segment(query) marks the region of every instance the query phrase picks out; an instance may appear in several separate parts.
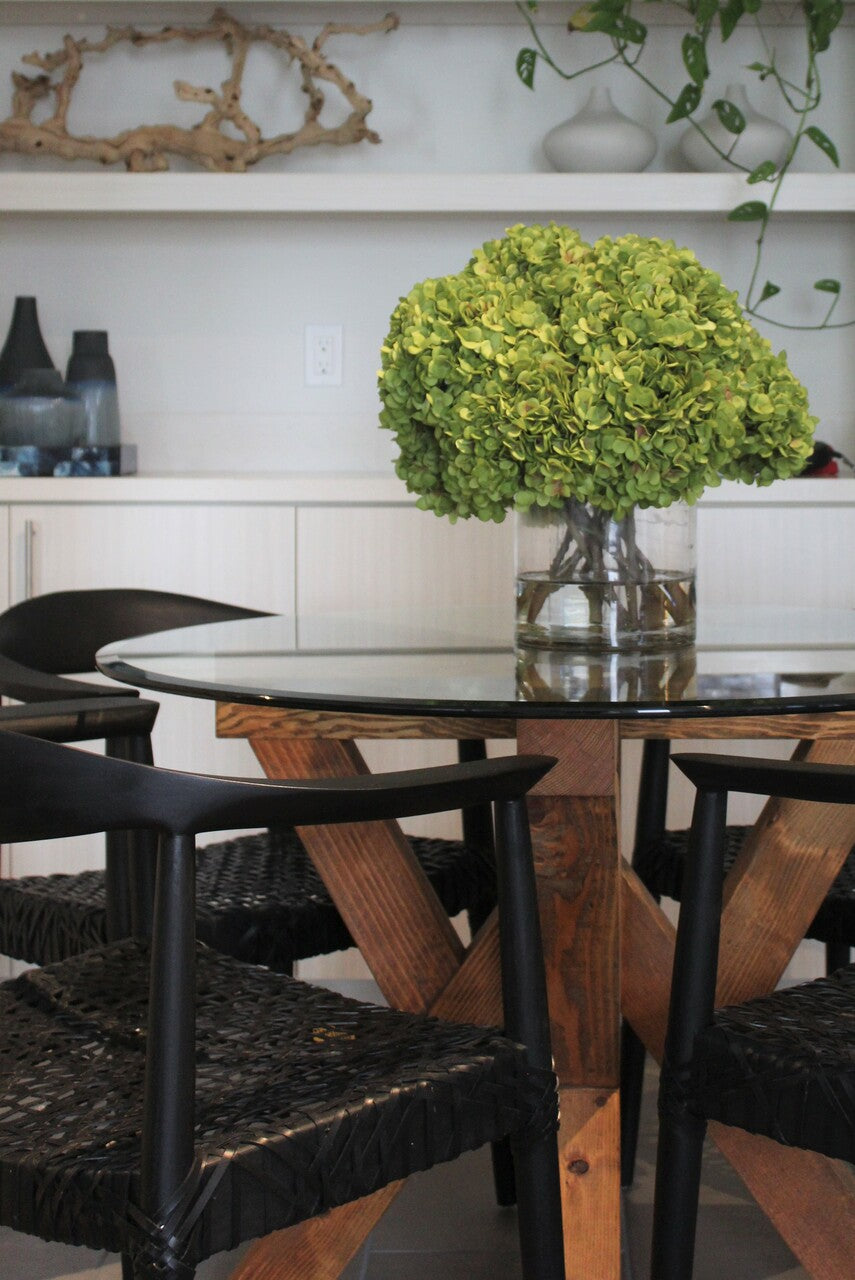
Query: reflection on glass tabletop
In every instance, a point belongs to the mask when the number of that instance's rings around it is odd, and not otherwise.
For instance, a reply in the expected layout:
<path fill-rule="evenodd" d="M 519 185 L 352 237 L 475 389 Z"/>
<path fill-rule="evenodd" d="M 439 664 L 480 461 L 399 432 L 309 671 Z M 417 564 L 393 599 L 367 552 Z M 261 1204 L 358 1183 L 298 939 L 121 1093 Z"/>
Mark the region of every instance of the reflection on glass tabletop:
<path fill-rule="evenodd" d="M 855 710 L 855 609 L 742 608 L 699 612 L 697 644 L 648 653 L 586 653 L 572 649 L 520 648 L 514 645 L 512 612 L 498 609 L 383 610 L 329 614 L 303 618 L 272 616 L 193 627 L 107 645 L 97 656 L 100 669 L 120 681 L 146 688 L 229 701 L 315 709 L 488 716 L 689 716 Z"/>

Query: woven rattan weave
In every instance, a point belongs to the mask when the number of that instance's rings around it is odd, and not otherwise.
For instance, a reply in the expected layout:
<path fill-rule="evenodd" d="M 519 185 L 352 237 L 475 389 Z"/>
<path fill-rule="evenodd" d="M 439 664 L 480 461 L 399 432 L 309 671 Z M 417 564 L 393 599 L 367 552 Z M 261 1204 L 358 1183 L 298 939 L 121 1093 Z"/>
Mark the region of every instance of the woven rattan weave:
<path fill-rule="evenodd" d="M 526 1066 L 523 1050 L 494 1030 L 449 1024 L 352 1001 L 199 947 L 197 961 L 196 1161 L 166 1222 L 152 1223 L 135 1208 L 145 1044 L 147 955 L 137 944 L 127 941 L 42 970 L 34 970 L 0 988 L 4 1034 L 0 1054 L 0 1214 L 5 1225 L 43 1237 L 115 1250 L 138 1259 L 170 1242 L 170 1276 L 190 1275 L 194 1264 L 211 1254 L 317 1213 L 484 1143 L 532 1126 L 548 1131 L 556 1125 L 554 1077 Z"/>
<path fill-rule="evenodd" d="M 832 975 L 739 1005 L 715 1011 L 714 1024 L 697 1036 L 692 1093 L 704 1115 L 790 1145 L 809 1148 L 855 1163 L 855 965 Z"/>
<path fill-rule="evenodd" d="M 295 960 L 331 952 L 354 945 L 347 929 L 295 831 L 283 828 L 212 844 L 199 850 L 197 858 L 197 937 L 208 945 L 248 962 L 288 971 Z M 33 964 L 49 964 L 107 942 L 105 877 L 103 871 L 88 871 L 72 875 L 34 876 L 0 882 L 0 938 L 6 953 Z M 473 928 L 478 926 L 496 903 L 495 864 L 482 850 L 454 840 L 413 837 L 409 843 L 449 916 L 467 909 Z"/>

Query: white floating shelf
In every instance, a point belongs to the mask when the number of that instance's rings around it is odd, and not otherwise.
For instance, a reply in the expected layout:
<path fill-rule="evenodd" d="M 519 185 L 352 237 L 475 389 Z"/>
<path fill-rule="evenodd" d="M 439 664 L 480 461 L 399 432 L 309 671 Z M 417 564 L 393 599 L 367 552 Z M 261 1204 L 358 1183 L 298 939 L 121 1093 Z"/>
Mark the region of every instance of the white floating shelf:
<path fill-rule="evenodd" d="M 761 199 L 770 192 L 762 185 L 748 186 L 739 175 L 694 173 L 590 174 L 410 174 L 206 173 L 46 172 L 0 172 L 0 212 L 36 214 L 132 214 L 183 213 L 200 215 L 281 213 L 400 214 L 534 213 L 571 214 L 618 212 L 720 213 L 747 199 Z M 786 179 L 778 206 L 781 212 L 814 214 L 855 213 L 855 174 L 840 174 L 792 174 Z"/>

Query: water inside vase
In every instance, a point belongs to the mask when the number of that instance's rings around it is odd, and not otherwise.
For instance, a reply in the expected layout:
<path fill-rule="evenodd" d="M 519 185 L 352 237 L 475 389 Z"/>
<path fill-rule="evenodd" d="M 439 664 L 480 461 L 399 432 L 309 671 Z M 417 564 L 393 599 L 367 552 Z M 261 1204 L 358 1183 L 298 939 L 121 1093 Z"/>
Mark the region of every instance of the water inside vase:
<path fill-rule="evenodd" d="M 660 573 L 643 582 L 606 578 L 599 581 L 570 582 L 551 579 L 547 573 L 527 572 L 516 578 L 516 636 L 520 644 L 545 647 L 568 646 L 607 650 L 654 649 L 693 642 L 695 635 L 695 583 L 694 574 Z"/>

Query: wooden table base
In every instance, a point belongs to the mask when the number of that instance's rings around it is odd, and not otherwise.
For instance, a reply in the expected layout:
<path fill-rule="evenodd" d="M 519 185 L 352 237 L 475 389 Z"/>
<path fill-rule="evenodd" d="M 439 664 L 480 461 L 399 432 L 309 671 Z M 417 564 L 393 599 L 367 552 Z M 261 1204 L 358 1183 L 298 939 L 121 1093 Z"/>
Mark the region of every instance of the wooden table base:
<path fill-rule="evenodd" d="M 621 734 L 639 737 L 638 726 L 611 721 L 538 720 L 517 722 L 518 750 L 554 754 L 559 762 L 530 798 L 555 1058 L 561 1084 L 560 1150 L 568 1280 L 620 1280 L 618 1071 L 621 998 L 624 1012 L 654 1055 L 661 1057 L 675 931 L 618 853 L 618 770 Z M 389 1003 L 458 1020 L 493 1024 L 501 1021 L 496 920 L 489 921 L 466 954 L 396 826 L 375 824 L 300 833 Z M 728 882 L 723 925 L 720 992 L 723 1002 L 735 1002 L 774 987 L 855 839 L 855 809 L 771 801 Z M 709 1131 L 814 1280 L 847 1280 L 851 1277 L 855 1175 L 839 1163 L 715 1125 Z M 255 1243 L 232 1280 L 335 1280 L 390 1203 L 397 1187 Z M 268 777 L 359 773 L 366 767 L 341 724 L 325 739 L 316 714 L 311 726 L 301 726 L 299 716 L 248 708 L 222 707 L 218 713 L 219 732 L 248 738 Z M 839 718 L 800 719 L 799 731 L 829 732 L 829 740 L 803 746 L 810 758 L 855 763 L 855 742 L 843 737 Z M 786 717 L 711 722 L 711 736 L 784 736 L 793 730 Z M 705 721 L 675 722 L 653 728 L 670 736 L 704 737 Z M 424 731 L 441 737 L 444 722 L 432 719 Z M 445 725 L 449 737 L 462 727 Z"/>

